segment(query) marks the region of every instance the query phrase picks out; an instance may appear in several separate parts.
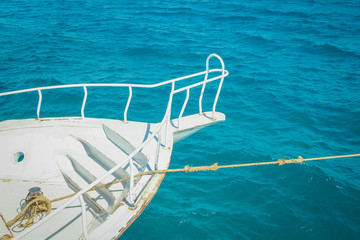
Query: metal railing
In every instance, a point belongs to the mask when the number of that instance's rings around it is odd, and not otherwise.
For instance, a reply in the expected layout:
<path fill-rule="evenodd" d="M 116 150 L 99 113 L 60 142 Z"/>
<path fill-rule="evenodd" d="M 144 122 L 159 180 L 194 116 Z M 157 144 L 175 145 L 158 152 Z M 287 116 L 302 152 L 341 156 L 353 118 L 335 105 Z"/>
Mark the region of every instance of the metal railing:
<path fill-rule="evenodd" d="M 167 137 L 169 130 L 173 95 L 180 92 L 186 91 L 186 96 L 182 108 L 178 117 L 178 128 L 180 127 L 181 119 L 188 102 L 191 89 L 198 86 L 202 86 L 201 93 L 199 99 L 199 113 L 203 114 L 202 104 L 202 100 L 205 89 L 207 83 L 217 80 L 220 80 L 215 98 L 213 103 L 212 112 L 212 118 L 214 118 L 216 106 L 223 82 L 224 78 L 228 75 L 228 71 L 225 68 L 223 60 L 216 54 L 210 54 L 206 61 L 206 69 L 205 71 L 151 85 L 137 84 L 77 84 L 43 87 L 0 93 L 0 97 L 10 95 L 29 92 L 37 91 L 39 96 L 37 111 L 37 118 L 40 119 L 40 113 L 42 102 L 42 91 L 51 89 L 72 88 L 82 87 L 84 91 L 84 95 L 81 110 L 81 117 L 85 119 L 85 112 L 84 114 L 87 98 L 87 89 L 91 87 L 125 87 L 129 89 L 129 94 L 124 112 L 124 121 L 127 122 L 127 114 L 132 98 L 132 94 L 133 88 L 154 88 L 165 85 L 171 84 L 171 90 L 165 114 L 161 122 L 148 138 L 129 155 L 123 160 L 111 169 L 101 177 L 84 188 L 71 198 L 36 224 L 28 228 L 13 239 L 20 239 L 53 217 L 76 200 L 79 199 L 81 204 L 82 218 L 82 225 L 84 238 L 88 240 L 88 235 L 86 223 L 85 204 L 83 196 L 87 191 L 101 182 L 125 164 L 130 163 L 130 187 L 128 195 L 128 200 L 130 204 L 134 204 L 132 189 L 134 182 L 134 176 L 131 165 L 132 165 L 132 158 L 148 144 L 153 138 L 157 137 L 158 144 L 156 148 L 160 148 L 162 144 L 160 141 L 164 140 L 164 145 L 167 149 L 168 144 Z M 175 83 L 184 80 L 199 76 L 204 75 L 204 80 L 175 90 Z M 214 57 L 220 61 L 222 67 L 221 69 L 209 69 L 209 60 Z M 208 79 L 209 74 L 215 72 L 222 73 L 215 77 Z M 156 154 L 159 155 L 159 149 L 156 149 Z M 164 137 L 162 133 L 163 128 L 165 129 Z"/>
<path fill-rule="evenodd" d="M 85 114 L 84 112 L 88 96 L 87 89 L 91 87 L 125 87 L 129 89 L 129 94 L 127 103 L 124 112 L 124 121 L 127 122 L 127 114 L 132 98 L 132 88 L 154 88 L 165 85 L 172 84 L 173 86 L 169 97 L 172 97 L 172 95 L 187 90 L 187 95 L 182 111 L 180 115 L 182 114 L 187 102 L 189 94 L 189 89 L 197 86 L 202 85 L 202 89 L 201 94 L 199 98 L 199 113 L 202 113 L 202 100 L 206 84 L 216 80 L 221 79 L 213 106 L 213 113 L 214 113 L 222 85 L 224 77 L 228 76 L 228 71 L 226 71 L 223 61 L 219 56 L 215 54 L 211 54 L 207 59 L 206 64 L 206 71 L 201 72 L 178 78 L 154 84 L 147 85 L 143 84 L 118 84 L 114 83 L 108 84 L 104 83 L 74 84 L 53 86 L 41 87 L 27 89 L 0 93 L 0 97 L 4 96 L 37 91 L 39 97 L 37 109 L 37 118 L 40 119 L 40 114 L 42 103 L 42 91 L 55 89 L 74 88 L 83 88 L 84 92 L 83 100 L 81 110 L 81 117 L 85 119 Z M 200 75 L 205 75 L 204 81 L 194 84 L 178 89 L 174 90 L 175 82 L 176 82 L 192 78 Z M 213 57 L 218 58 L 222 65 L 222 69 L 213 69 L 209 70 L 209 60 Z M 208 74 L 213 72 L 221 72 L 222 75 L 208 79 Z"/>

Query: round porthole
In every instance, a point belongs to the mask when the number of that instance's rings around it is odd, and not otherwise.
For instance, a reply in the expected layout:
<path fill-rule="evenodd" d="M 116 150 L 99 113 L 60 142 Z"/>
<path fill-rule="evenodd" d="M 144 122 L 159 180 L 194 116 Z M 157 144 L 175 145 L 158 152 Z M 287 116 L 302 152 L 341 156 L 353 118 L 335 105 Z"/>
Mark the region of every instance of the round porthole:
<path fill-rule="evenodd" d="M 14 163 L 19 163 L 23 161 L 25 157 L 25 154 L 23 152 L 20 151 L 16 152 L 13 156 L 13 160 L 16 162 Z"/>

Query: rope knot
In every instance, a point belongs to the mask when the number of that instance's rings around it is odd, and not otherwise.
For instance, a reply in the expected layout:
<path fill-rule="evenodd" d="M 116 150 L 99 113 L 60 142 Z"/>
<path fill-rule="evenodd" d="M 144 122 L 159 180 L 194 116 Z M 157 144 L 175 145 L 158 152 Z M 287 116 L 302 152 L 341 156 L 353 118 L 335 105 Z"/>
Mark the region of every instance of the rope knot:
<path fill-rule="evenodd" d="M 281 158 L 277 160 L 277 164 L 279 165 L 283 165 L 287 163 L 301 163 L 305 160 L 300 156 L 297 157 L 299 158 L 294 159 L 290 159 L 288 160 Z"/>
<path fill-rule="evenodd" d="M 215 163 L 209 167 L 209 170 L 216 171 L 219 169 L 218 163 Z"/>
<path fill-rule="evenodd" d="M 277 160 L 278 165 L 280 165 L 280 166 L 285 164 L 286 162 L 286 160 L 282 158 L 281 158 Z"/>
<path fill-rule="evenodd" d="M 299 158 L 295 159 L 295 163 L 302 163 L 304 159 L 303 158 L 302 156 L 298 156 L 298 157 Z"/>
<path fill-rule="evenodd" d="M 16 222 L 20 221 L 19 226 L 24 228 L 21 231 L 28 227 L 32 226 L 34 224 L 42 219 L 44 212 L 47 216 L 51 211 L 51 204 L 50 200 L 46 198 L 42 193 L 41 195 L 37 196 L 29 201 L 27 204 L 16 217 L 12 220 L 5 224 L 9 227 L 15 224 Z M 23 220 L 27 220 L 27 222 L 23 224 Z M 40 218 L 41 219 L 36 219 L 39 214 Z"/>
<path fill-rule="evenodd" d="M 209 166 L 192 167 L 191 167 L 188 165 L 186 165 L 183 169 L 183 171 L 187 173 L 192 172 L 202 171 L 206 171 L 210 170 L 215 171 L 219 169 L 218 163 L 214 163 L 213 165 Z"/>
<path fill-rule="evenodd" d="M 191 167 L 188 165 L 187 164 L 184 168 L 184 172 L 188 173 L 191 172 Z"/>

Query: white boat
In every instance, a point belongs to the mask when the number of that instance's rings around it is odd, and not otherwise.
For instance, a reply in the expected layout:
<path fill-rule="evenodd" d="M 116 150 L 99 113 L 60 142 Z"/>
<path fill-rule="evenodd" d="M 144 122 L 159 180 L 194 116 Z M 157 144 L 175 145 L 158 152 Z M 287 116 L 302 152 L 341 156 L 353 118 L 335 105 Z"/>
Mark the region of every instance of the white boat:
<path fill-rule="evenodd" d="M 224 78 L 228 75 L 222 59 L 217 54 L 212 54 L 207 58 L 205 71 L 151 85 L 131 84 L 81 84 L 41 87 L 2 93 L 0 97 L 5 98 L 10 95 L 34 92 L 38 94 L 37 119 L 8 120 L 0 122 L 0 194 L 0 239 L 116 239 L 135 221 L 148 205 L 160 186 L 165 174 L 149 174 L 141 176 L 134 175 L 154 170 L 164 170 L 168 169 L 174 143 L 207 126 L 225 120 L 225 115 L 215 110 Z M 85 108 L 88 96 L 87 91 L 93 87 L 127 88 L 129 91 L 122 120 L 91 118 L 85 117 Z M 165 85 L 169 85 L 169 95 L 165 96 L 167 104 L 162 122 L 157 123 L 137 122 L 128 120 L 127 113 L 132 101 L 132 92 L 142 88 L 156 88 Z M 81 117 L 62 117 L 44 118 L 40 116 L 42 104 L 42 94 L 47 91 L 82 88 L 84 92 L 81 109 Z M 202 100 L 207 83 L 216 81 L 215 95 L 211 111 L 207 112 L 203 111 Z M 183 116 L 190 94 L 195 87 L 202 91 L 197 99 L 200 110 L 192 115 Z M 187 94 L 177 119 L 171 119 L 173 96 L 181 91 Z M 220 60 L 221 68 L 209 69 L 209 62 L 212 58 Z M 101 184 L 113 182 L 120 179 L 128 179 L 105 186 Z M 175 86 L 181 81 L 182 87 Z M 94 187 L 98 189 L 90 191 Z"/>

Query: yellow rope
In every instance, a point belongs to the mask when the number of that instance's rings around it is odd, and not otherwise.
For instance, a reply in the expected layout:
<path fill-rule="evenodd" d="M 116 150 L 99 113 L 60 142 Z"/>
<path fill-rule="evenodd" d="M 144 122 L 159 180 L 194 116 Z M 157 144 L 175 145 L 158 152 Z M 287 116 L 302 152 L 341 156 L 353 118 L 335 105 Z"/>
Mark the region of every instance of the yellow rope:
<path fill-rule="evenodd" d="M 46 212 L 47 215 L 51 212 L 51 203 L 49 199 L 42 195 L 41 195 L 39 196 L 38 196 L 34 199 L 30 201 L 14 219 L 6 223 L 7 226 L 10 227 L 16 222 L 20 220 L 28 219 L 27 223 L 24 223 L 25 227 L 28 227 L 34 224 L 34 218 L 36 217 L 36 213 L 42 212 Z M 25 214 L 30 207 L 30 211 L 34 214 Z"/>
<path fill-rule="evenodd" d="M 14 237 L 9 227 L 9 226 L 6 225 L 6 222 L 2 214 L 0 212 L 0 217 L 3 222 L 5 223 L 6 227 L 10 234 L 6 234 L 1 237 L 0 236 L 0 240 L 9 240 L 13 238 Z"/>
<path fill-rule="evenodd" d="M 139 177 L 144 175 L 157 174 L 163 174 L 177 172 L 183 172 L 190 173 L 188 172 L 207 171 L 217 171 L 218 169 L 229 168 L 245 167 L 250 166 L 269 165 L 276 164 L 281 165 L 295 163 L 301 163 L 305 161 L 312 161 L 330 159 L 334 159 L 356 157 L 360 157 L 360 154 L 353 154 L 349 155 L 331 156 L 326 157 L 312 158 L 305 159 L 300 156 L 295 159 L 285 159 L 281 158 L 276 161 L 266 162 L 250 163 L 227 165 L 219 166 L 217 162 L 210 166 L 201 166 L 191 167 L 187 164 L 184 168 L 178 169 L 156 170 L 140 173 L 135 175 L 134 178 Z M 37 212 L 46 212 L 48 215 L 51 211 L 51 203 L 72 197 L 77 193 L 73 193 L 62 197 L 51 200 L 47 199 L 45 196 L 41 195 L 30 201 L 14 219 L 6 223 L 7 227 L 11 226 L 16 222 L 21 220 L 28 219 L 28 221 L 24 225 L 24 227 L 28 227 L 34 224 L 34 219 Z M 88 190 L 87 192 L 102 188 L 118 183 L 129 180 L 131 178 L 129 177 L 99 185 Z M 7 240 L 12 238 L 14 236 L 5 235 L 1 237 L 0 236 L 0 240 Z M 31 213 L 27 213 L 28 208 L 30 208 Z"/>
<path fill-rule="evenodd" d="M 349 155 L 345 155 L 333 156 L 314 158 L 303 159 L 300 155 L 297 159 L 289 159 L 287 160 L 282 158 L 275 161 L 268 162 L 248 163 L 243 164 L 223 165 L 219 166 L 217 162 L 210 166 L 203 166 L 191 167 L 187 165 L 183 168 L 177 169 L 157 170 L 149 171 L 141 173 L 134 175 L 134 178 L 146 175 L 155 174 L 162 174 L 178 172 L 183 172 L 190 173 L 188 172 L 207 171 L 215 171 L 219 169 L 230 168 L 245 167 L 250 166 L 269 165 L 276 164 L 281 165 L 295 163 L 301 163 L 305 161 L 310 161 L 330 159 L 348 158 L 353 157 L 360 157 L 360 154 L 353 154 Z M 122 179 L 103 184 L 99 185 L 88 190 L 87 192 L 95 190 L 101 188 L 107 187 L 114 184 L 130 180 L 130 176 Z M 62 197 L 51 200 L 50 202 L 54 202 L 69 198 L 77 194 L 73 193 Z"/>
<path fill-rule="evenodd" d="M 0 240 L 9 240 L 13 238 L 14 237 L 8 234 L 5 234 L 7 235 L 3 235 L 1 238 L 0 236 Z"/>

